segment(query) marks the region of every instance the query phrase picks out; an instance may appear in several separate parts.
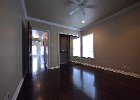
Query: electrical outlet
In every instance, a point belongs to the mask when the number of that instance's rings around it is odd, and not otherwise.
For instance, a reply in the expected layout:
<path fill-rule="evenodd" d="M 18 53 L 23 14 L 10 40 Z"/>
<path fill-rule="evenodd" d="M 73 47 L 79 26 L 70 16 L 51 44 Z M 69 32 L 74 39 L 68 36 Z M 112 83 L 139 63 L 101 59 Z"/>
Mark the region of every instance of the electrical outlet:
<path fill-rule="evenodd" d="M 6 98 L 7 96 L 7 100 L 9 100 L 10 96 L 9 91 L 8 90 L 7 94 Z"/>
<path fill-rule="evenodd" d="M 10 100 L 10 97 L 9 90 L 6 95 L 3 99 L 4 100 Z"/>

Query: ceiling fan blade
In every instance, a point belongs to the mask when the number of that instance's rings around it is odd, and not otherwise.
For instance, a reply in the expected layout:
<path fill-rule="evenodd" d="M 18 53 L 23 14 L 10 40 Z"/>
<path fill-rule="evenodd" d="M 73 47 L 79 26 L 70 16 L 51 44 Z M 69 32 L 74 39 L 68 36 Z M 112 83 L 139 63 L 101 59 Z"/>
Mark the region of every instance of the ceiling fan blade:
<path fill-rule="evenodd" d="M 76 9 L 70 12 L 69 15 L 71 15 L 78 11 L 79 9 L 80 11 L 80 8 L 76 8 Z"/>
<path fill-rule="evenodd" d="M 83 0 L 83 3 L 86 4 L 87 4 L 88 0 Z"/>
<path fill-rule="evenodd" d="M 72 2 L 76 4 L 79 4 L 79 1 L 77 0 L 69 0 Z"/>
<path fill-rule="evenodd" d="M 86 8 L 97 8 L 97 5 L 86 5 Z"/>

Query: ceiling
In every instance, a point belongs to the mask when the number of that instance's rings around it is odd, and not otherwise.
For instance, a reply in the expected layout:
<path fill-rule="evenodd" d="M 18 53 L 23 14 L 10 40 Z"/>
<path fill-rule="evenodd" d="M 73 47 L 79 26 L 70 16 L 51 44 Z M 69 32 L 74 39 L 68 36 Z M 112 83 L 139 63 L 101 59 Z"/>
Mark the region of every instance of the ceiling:
<path fill-rule="evenodd" d="M 110 15 L 137 2 L 139 2 L 139 0 L 88 0 L 88 4 L 98 5 L 97 6 L 97 8 L 93 8 L 87 9 L 87 7 L 85 11 L 86 13 L 85 19 L 86 23 L 82 24 L 81 21 L 83 20 L 83 16 L 81 12 L 80 11 L 72 15 L 69 15 L 69 12 L 77 7 L 76 6 L 76 5 L 69 0 L 25 0 L 25 5 L 27 13 L 27 16 L 34 18 L 59 24 L 68 26 L 73 27 L 80 29 L 88 26 Z"/>

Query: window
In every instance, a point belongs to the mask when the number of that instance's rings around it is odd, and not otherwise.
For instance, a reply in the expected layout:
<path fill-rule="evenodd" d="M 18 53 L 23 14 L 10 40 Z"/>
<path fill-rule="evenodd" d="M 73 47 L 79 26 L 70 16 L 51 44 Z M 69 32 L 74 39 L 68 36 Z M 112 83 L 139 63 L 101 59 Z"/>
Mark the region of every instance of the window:
<path fill-rule="evenodd" d="M 37 55 L 37 46 L 33 45 L 32 48 L 32 55 Z"/>
<path fill-rule="evenodd" d="M 82 42 L 83 52 L 82 53 L 83 57 L 87 58 L 90 57 L 90 58 L 94 58 L 93 49 L 93 33 L 82 37 L 83 43 Z"/>
<path fill-rule="evenodd" d="M 44 55 L 44 46 L 41 46 L 40 49 L 41 49 L 40 54 L 43 55 Z"/>
<path fill-rule="evenodd" d="M 75 38 L 77 39 L 73 39 L 73 56 L 77 56 L 80 57 L 80 38 Z"/>

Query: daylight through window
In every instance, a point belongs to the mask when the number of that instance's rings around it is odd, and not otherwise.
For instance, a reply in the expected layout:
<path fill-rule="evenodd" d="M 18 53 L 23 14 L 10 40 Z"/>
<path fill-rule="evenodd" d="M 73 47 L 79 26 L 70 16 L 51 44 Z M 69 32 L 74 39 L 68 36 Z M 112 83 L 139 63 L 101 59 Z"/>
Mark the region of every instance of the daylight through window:
<path fill-rule="evenodd" d="M 75 38 L 77 39 L 73 39 L 73 56 L 77 56 L 80 57 L 80 38 Z"/>
<path fill-rule="evenodd" d="M 83 57 L 88 58 L 88 57 L 93 58 L 94 58 L 94 55 L 93 52 L 94 54 L 93 49 L 93 33 L 90 34 L 82 37 L 83 43 L 82 42 L 83 52 L 82 53 Z"/>

